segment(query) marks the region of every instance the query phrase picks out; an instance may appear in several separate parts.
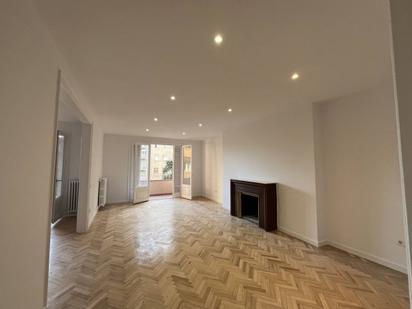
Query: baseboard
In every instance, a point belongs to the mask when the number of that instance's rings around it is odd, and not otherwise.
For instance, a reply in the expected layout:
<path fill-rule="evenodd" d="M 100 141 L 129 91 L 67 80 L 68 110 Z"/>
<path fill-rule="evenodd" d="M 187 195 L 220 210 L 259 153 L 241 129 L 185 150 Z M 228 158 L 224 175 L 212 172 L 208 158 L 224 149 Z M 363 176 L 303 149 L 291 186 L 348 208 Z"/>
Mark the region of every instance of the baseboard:
<path fill-rule="evenodd" d="M 298 239 L 317 247 L 319 246 L 318 241 L 306 236 L 299 233 L 291 230 L 287 228 L 278 226 L 278 229 L 279 231 L 291 236 Z"/>
<path fill-rule="evenodd" d="M 220 205 L 223 206 L 222 203 L 216 200 L 204 195 L 199 196 L 205 199 Z"/>
<path fill-rule="evenodd" d="M 167 196 L 172 195 L 173 197 L 173 193 L 160 193 L 158 194 L 150 194 L 150 196 Z"/>
<path fill-rule="evenodd" d="M 324 240 L 320 242 L 319 241 L 319 246 L 323 246 L 328 245 L 332 246 L 349 253 L 365 259 L 376 263 L 392 269 L 403 273 L 407 274 L 407 270 L 406 266 L 403 266 L 372 254 L 356 249 L 334 241 Z"/>
<path fill-rule="evenodd" d="M 329 241 L 327 240 L 320 240 L 322 241 L 318 241 L 318 247 L 327 246 L 325 245 L 330 245 Z"/>
<path fill-rule="evenodd" d="M 111 201 L 106 203 L 104 207 L 103 205 L 103 208 L 106 206 L 118 205 L 125 204 L 129 204 L 132 202 L 130 201 L 126 200 L 128 201 Z"/>

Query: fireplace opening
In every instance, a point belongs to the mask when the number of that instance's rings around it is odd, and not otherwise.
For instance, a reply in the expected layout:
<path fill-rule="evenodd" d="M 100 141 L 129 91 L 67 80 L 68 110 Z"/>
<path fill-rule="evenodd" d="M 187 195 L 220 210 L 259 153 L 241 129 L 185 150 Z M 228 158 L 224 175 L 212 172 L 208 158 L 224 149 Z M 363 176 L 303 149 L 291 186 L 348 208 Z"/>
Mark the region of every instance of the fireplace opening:
<path fill-rule="evenodd" d="M 259 223 L 259 218 L 258 220 L 259 215 L 258 210 L 259 201 L 259 197 L 257 196 L 241 193 L 241 213 L 243 218 L 257 224 Z"/>

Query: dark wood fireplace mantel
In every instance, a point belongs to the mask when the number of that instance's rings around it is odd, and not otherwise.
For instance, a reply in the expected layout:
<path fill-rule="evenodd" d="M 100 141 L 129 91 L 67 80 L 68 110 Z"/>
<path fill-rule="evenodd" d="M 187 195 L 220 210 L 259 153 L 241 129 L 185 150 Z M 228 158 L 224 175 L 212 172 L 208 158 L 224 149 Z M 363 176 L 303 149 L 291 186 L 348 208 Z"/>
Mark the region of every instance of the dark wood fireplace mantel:
<path fill-rule="evenodd" d="M 277 206 L 276 187 L 276 183 L 270 183 L 239 180 L 235 180 L 231 179 L 231 216 L 246 217 L 245 215 L 246 211 L 248 214 L 253 213 L 253 209 L 245 209 L 246 204 L 242 206 L 242 201 L 247 200 L 251 205 L 247 207 L 257 207 L 256 215 L 256 220 L 259 226 L 267 231 L 276 230 L 277 228 Z M 256 206 L 251 202 L 248 201 L 253 199 L 255 196 Z M 248 196 L 248 199 L 243 199 L 242 195 Z"/>

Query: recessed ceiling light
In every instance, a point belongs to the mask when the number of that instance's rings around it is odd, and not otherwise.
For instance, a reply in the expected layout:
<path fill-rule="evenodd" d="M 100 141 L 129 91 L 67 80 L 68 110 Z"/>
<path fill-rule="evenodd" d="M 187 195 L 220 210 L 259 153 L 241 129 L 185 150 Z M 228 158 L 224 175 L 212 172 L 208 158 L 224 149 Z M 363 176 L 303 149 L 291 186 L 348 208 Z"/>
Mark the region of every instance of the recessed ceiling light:
<path fill-rule="evenodd" d="M 146 128 L 145 131 L 148 132 L 150 131 L 149 128 Z"/>
<path fill-rule="evenodd" d="M 177 100 L 175 99 L 177 98 L 173 95 L 169 98 L 173 101 Z"/>
<path fill-rule="evenodd" d="M 228 112 L 232 112 L 232 108 L 228 108 L 227 112 L 228 110 Z"/>
<path fill-rule="evenodd" d="M 299 74 L 298 73 L 294 73 L 291 77 L 292 80 L 296 80 L 299 79 Z"/>
<path fill-rule="evenodd" d="M 223 38 L 221 34 L 216 34 L 214 38 L 214 41 L 216 45 L 220 45 L 223 41 Z"/>
<path fill-rule="evenodd" d="M 198 126 L 201 127 L 204 125 L 201 123 L 199 123 Z"/>
<path fill-rule="evenodd" d="M 156 123 L 158 120 L 158 118 L 156 117 L 153 119 Z"/>
<path fill-rule="evenodd" d="M 182 135 L 186 135 L 186 132 L 182 132 Z"/>

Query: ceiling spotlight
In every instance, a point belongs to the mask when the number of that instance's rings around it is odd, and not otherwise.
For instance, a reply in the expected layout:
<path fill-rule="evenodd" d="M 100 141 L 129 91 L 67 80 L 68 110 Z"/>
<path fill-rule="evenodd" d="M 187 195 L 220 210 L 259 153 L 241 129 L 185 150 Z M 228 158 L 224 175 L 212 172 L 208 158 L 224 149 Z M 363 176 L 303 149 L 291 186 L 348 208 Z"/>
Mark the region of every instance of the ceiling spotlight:
<path fill-rule="evenodd" d="M 182 135 L 186 135 L 186 132 L 182 132 Z"/>
<path fill-rule="evenodd" d="M 146 128 L 145 131 L 148 132 L 150 131 L 149 128 Z"/>
<path fill-rule="evenodd" d="M 198 126 L 201 127 L 204 125 L 201 123 L 199 123 Z"/>
<path fill-rule="evenodd" d="M 173 95 L 169 98 L 173 101 L 177 100 L 175 99 L 177 98 Z"/>
<path fill-rule="evenodd" d="M 228 112 L 232 112 L 232 108 L 228 108 L 227 112 L 228 110 Z"/>
<path fill-rule="evenodd" d="M 223 39 L 222 35 L 218 34 L 216 34 L 214 38 L 214 41 L 216 45 L 220 45 L 223 41 Z"/>
<path fill-rule="evenodd" d="M 298 73 L 294 73 L 291 77 L 292 80 L 296 80 L 299 79 L 299 74 Z"/>
<path fill-rule="evenodd" d="M 158 118 L 156 117 L 153 119 L 156 123 L 158 120 Z"/>

